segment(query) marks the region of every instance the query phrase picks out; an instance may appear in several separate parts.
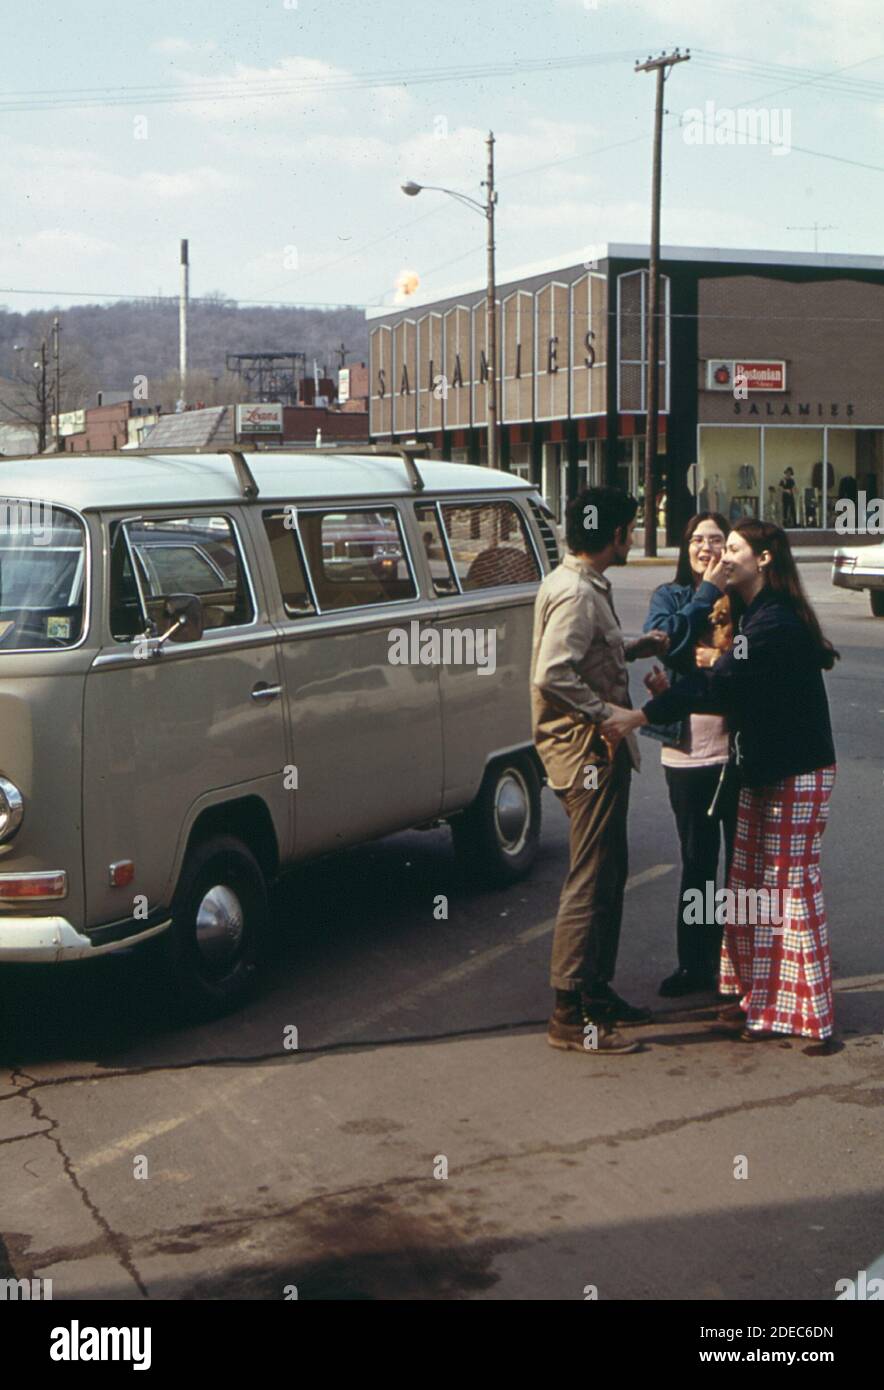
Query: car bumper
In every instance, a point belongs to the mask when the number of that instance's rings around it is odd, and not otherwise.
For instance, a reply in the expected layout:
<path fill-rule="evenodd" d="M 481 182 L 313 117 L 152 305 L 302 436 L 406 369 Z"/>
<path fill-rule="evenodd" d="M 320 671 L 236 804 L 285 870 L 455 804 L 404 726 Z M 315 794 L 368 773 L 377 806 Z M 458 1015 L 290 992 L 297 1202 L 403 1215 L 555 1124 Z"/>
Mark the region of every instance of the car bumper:
<path fill-rule="evenodd" d="M 92 958 L 122 950 L 159 934 L 170 926 L 172 920 L 165 915 L 160 921 L 154 918 L 136 922 L 130 920 L 95 929 L 89 934 L 77 929 L 63 916 L 0 916 L 0 963 L 57 963 L 68 960 Z"/>
<path fill-rule="evenodd" d="M 884 589 L 884 572 L 868 570 L 856 570 L 832 569 L 832 581 L 833 585 L 853 590 L 879 590 Z"/>
<path fill-rule="evenodd" d="M 865 586 L 852 571 L 846 571 L 842 569 L 833 569 L 832 574 L 832 583 L 834 586 L 852 590 L 860 590 Z"/>

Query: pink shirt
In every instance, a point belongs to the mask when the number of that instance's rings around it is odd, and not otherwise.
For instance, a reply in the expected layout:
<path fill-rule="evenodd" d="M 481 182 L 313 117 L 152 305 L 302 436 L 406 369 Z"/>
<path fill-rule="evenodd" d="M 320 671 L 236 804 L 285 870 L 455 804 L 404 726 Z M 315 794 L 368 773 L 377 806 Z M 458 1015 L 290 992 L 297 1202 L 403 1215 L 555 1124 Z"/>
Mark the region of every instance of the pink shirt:
<path fill-rule="evenodd" d="M 723 716 L 711 714 L 692 714 L 685 721 L 684 734 L 678 747 L 663 745 L 660 761 L 664 767 L 679 768 L 693 768 L 719 765 L 728 761 L 729 752 L 727 727 Z"/>

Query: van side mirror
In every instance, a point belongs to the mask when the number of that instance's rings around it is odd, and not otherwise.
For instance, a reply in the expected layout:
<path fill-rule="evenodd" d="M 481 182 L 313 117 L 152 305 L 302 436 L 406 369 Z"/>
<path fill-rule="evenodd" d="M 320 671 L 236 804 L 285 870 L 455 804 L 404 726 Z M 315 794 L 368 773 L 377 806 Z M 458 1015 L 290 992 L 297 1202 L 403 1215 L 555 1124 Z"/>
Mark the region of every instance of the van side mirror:
<path fill-rule="evenodd" d="M 161 638 L 160 642 L 170 641 L 175 642 L 191 642 L 200 640 L 203 634 L 203 611 L 201 601 L 195 594 L 176 594 L 165 596 L 163 606 L 164 617 L 170 620 L 170 624 Z"/>

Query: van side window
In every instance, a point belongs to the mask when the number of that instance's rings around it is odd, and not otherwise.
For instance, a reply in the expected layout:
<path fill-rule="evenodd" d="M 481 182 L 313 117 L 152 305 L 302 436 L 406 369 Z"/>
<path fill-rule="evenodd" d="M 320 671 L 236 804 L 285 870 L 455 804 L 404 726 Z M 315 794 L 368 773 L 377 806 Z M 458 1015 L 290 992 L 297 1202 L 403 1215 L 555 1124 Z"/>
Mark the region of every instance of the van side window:
<path fill-rule="evenodd" d="M 541 577 L 537 560 L 527 535 L 524 521 L 518 507 L 507 501 L 486 501 L 473 503 L 443 503 L 441 509 L 450 549 L 462 590 L 468 591 L 537 581 Z"/>
<path fill-rule="evenodd" d="M 204 630 L 237 626 L 252 622 L 254 612 L 245 577 L 244 566 L 233 529 L 227 518 L 201 516 L 137 521 L 127 528 L 150 618 L 156 623 L 160 633 L 164 632 L 163 599 L 170 594 L 197 594 L 202 604 Z M 142 631 L 137 590 L 127 551 L 115 523 L 111 528 L 112 557 L 110 607 L 112 634 L 117 641 L 130 641 Z"/>
<path fill-rule="evenodd" d="M 436 505 L 432 503 L 415 503 L 415 513 L 431 575 L 435 594 L 440 595 L 455 594 L 459 592 L 457 582 L 446 549 Z"/>
<path fill-rule="evenodd" d="M 316 613 L 316 608 L 311 595 L 296 531 L 291 519 L 296 514 L 293 508 L 290 512 L 280 511 L 264 512 L 263 519 L 285 609 L 288 617 Z"/>
<path fill-rule="evenodd" d="M 392 506 L 359 510 L 298 510 L 298 529 L 319 612 L 411 600 L 417 596 L 415 581 L 410 570 L 397 512 Z"/>

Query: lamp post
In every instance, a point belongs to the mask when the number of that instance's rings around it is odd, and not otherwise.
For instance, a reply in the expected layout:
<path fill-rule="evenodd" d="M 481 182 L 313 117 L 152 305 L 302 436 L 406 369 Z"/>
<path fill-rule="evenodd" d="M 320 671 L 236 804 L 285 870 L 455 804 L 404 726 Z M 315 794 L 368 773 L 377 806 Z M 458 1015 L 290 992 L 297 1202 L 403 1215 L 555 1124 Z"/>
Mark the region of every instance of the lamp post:
<path fill-rule="evenodd" d="M 498 453 L 497 356 L 497 341 L 494 220 L 497 197 L 494 187 L 494 136 L 490 131 L 486 140 L 487 156 L 487 174 L 482 186 L 487 190 L 484 204 L 469 196 L 447 188 L 420 184 L 410 180 L 401 186 L 407 196 L 415 196 L 425 190 L 443 192 L 486 218 L 487 236 L 487 278 L 486 301 L 488 357 L 487 364 L 487 437 L 488 467 L 499 468 Z"/>

